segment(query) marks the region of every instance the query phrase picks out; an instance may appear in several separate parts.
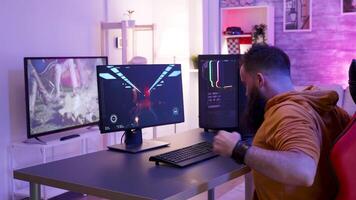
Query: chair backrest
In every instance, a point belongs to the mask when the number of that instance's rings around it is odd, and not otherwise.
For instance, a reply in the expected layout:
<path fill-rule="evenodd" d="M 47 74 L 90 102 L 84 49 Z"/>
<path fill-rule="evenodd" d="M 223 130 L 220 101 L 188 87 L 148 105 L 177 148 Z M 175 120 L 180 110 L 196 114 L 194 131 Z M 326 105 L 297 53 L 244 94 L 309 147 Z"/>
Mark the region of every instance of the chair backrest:
<path fill-rule="evenodd" d="M 344 131 L 339 137 L 333 147 L 331 151 L 331 155 L 330 156 L 332 164 L 339 182 L 339 190 L 337 200 L 356 200 L 356 112 L 354 116 L 350 123 Z"/>
<path fill-rule="evenodd" d="M 356 112 L 356 104 L 354 102 L 350 93 L 349 87 L 348 86 L 345 90 L 343 101 L 343 106 L 342 106 L 344 110 L 348 112 L 350 116 L 354 113 Z"/>

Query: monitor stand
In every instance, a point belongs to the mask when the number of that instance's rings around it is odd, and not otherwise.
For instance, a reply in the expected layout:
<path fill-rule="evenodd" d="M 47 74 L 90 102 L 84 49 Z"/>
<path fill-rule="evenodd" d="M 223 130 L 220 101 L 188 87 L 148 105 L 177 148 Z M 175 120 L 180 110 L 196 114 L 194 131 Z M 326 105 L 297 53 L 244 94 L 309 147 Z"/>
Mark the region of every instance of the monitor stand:
<path fill-rule="evenodd" d="M 167 146 L 171 143 L 161 141 L 151 140 L 143 140 L 142 137 L 142 129 L 134 129 L 132 130 L 126 130 L 124 134 L 125 134 L 125 143 L 112 145 L 113 146 L 108 146 L 108 149 L 111 150 L 126 152 L 132 153 L 136 153 L 149 150 Z"/>

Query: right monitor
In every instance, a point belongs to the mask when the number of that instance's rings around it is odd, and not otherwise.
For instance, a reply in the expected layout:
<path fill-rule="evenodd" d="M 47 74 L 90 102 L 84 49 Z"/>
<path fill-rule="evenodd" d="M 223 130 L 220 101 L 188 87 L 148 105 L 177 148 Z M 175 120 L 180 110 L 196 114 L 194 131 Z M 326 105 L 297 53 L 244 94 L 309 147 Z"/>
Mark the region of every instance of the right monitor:
<path fill-rule="evenodd" d="M 246 104 L 245 89 L 240 80 L 239 65 L 240 67 L 240 55 L 198 55 L 199 79 L 199 126 L 204 129 L 219 130 L 242 131 L 242 125 L 241 120 Z"/>

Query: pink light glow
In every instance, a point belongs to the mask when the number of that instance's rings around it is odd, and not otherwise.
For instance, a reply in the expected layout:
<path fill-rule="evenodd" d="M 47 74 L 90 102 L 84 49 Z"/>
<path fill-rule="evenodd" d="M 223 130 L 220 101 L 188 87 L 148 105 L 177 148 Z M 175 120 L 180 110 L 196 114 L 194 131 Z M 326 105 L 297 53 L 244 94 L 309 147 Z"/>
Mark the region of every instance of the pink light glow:
<path fill-rule="evenodd" d="M 224 10 L 222 13 L 222 31 L 226 30 L 227 27 L 232 26 L 236 26 L 241 27 L 244 32 L 246 33 L 250 33 L 252 29 L 252 25 L 264 23 L 264 24 L 268 24 L 265 18 L 266 14 L 266 10 L 262 8 L 258 9 L 254 8 L 254 9 L 247 10 L 243 9 L 231 10 Z"/>

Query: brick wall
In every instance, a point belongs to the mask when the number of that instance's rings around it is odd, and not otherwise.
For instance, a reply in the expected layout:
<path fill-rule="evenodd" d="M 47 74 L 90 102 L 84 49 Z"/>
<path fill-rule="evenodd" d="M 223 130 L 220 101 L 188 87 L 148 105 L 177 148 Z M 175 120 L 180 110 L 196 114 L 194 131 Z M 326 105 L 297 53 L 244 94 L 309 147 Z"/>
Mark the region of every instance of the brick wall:
<path fill-rule="evenodd" d="M 348 75 L 348 69 L 352 58 L 356 58 L 356 15 L 341 15 L 341 5 L 340 0 L 313 0 L 312 7 L 312 32 L 283 32 L 283 0 L 256 0 L 255 5 L 270 5 L 275 7 L 275 45 L 285 50 L 290 57 L 292 64 L 292 75 L 293 81 L 296 85 L 317 84 L 340 84 L 347 87 Z M 238 0 L 220 0 L 220 7 L 234 7 L 239 5 Z"/>

